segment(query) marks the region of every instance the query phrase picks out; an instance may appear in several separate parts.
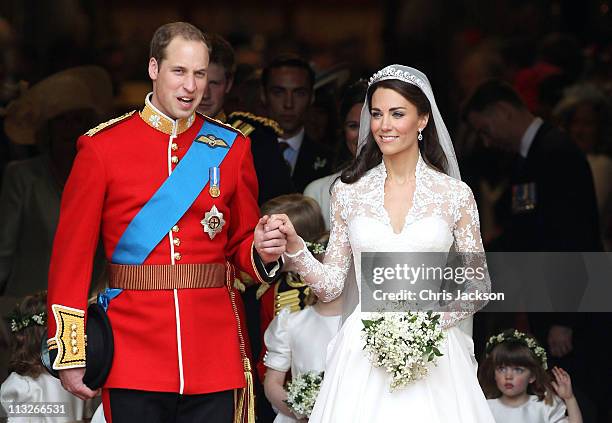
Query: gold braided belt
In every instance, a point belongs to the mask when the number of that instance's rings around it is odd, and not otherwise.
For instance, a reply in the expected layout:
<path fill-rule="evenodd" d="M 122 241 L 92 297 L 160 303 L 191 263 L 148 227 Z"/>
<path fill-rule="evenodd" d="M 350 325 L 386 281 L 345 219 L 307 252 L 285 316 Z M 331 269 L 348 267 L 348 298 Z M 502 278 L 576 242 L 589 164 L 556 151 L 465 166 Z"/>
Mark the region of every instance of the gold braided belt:
<path fill-rule="evenodd" d="M 226 265 L 219 263 L 211 263 L 209 264 L 154 265 L 128 265 L 112 264 L 108 265 L 110 287 L 132 290 L 159 290 L 201 288 L 217 288 L 225 286 Z"/>

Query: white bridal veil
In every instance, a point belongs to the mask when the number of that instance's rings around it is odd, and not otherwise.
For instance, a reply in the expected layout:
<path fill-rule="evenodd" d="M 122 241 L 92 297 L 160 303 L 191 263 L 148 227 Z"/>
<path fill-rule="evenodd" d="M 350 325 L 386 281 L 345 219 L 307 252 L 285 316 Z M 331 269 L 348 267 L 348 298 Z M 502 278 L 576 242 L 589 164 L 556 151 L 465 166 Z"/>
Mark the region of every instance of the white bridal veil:
<path fill-rule="evenodd" d="M 436 103 L 430 82 L 422 72 L 414 68 L 396 64 L 385 67 L 374 74 L 369 80 L 368 91 L 373 84 L 383 80 L 400 80 L 415 85 L 421 89 L 429 101 L 431 108 L 431 117 L 434 122 L 439 142 L 446 157 L 447 165 L 445 173 L 456 179 L 461 179 L 458 164 L 450 136 Z M 359 302 L 359 290 L 357 286 L 354 264 L 350 265 L 343 291 L 343 322 L 349 317 Z M 367 141 L 372 136 L 370 128 L 371 120 L 367 95 L 361 112 L 357 154 L 361 152 Z"/>

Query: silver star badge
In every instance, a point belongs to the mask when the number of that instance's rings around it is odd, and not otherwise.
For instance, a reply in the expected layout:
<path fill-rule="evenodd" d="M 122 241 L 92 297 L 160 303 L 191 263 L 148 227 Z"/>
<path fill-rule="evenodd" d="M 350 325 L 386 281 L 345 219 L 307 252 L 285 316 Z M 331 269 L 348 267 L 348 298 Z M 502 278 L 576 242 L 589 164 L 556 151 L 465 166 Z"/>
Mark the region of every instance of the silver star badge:
<path fill-rule="evenodd" d="M 204 219 L 200 222 L 203 226 L 203 230 L 208 234 L 211 240 L 219 233 L 220 233 L 225 223 L 225 221 L 221 212 L 220 213 L 214 204 L 210 211 L 205 213 Z"/>

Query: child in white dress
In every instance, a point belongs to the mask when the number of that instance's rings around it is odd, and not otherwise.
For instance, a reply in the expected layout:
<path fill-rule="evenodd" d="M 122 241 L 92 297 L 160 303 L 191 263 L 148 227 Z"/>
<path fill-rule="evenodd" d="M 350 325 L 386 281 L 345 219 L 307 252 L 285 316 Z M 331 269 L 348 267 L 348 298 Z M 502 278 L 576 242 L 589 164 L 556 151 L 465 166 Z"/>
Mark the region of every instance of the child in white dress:
<path fill-rule="evenodd" d="M 275 408 L 279 410 L 275 423 L 291 423 L 299 421 L 284 401 L 288 397 L 283 385 L 288 371 L 294 376 L 307 372 L 324 372 L 328 345 L 338 331 L 341 321 L 341 305 L 332 303 L 317 302 L 314 306 L 309 306 L 298 312 L 292 313 L 286 308 L 274 319 L 265 334 L 265 342 L 268 350 L 264 362 L 267 368 L 264 387 L 267 398 Z"/>
<path fill-rule="evenodd" d="M 497 423 L 582 423 L 581 412 L 572 391 L 571 380 L 567 372 L 557 367 L 552 369 L 553 381 L 546 372 L 547 365 L 546 352 L 534 338 L 516 330 L 512 329 L 491 337 L 487 343 L 487 356 L 479 371 L 479 378 L 492 412 Z"/>
<path fill-rule="evenodd" d="M 42 365 L 40 359 L 41 341 L 46 335 L 46 291 L 24 298 L 11 314 L 8 322 L 11 333 L 10 346 L 10 359 L 9 366 L 10 374 L 0 387 L 0 402 L 4 411 L 9 417 L 8 421 L 23 422 L 58 422 L 73 421 L 91 417 L 92 404 L 79 399 L 63 389 L 59 380 L 48 374 Z M 55 403 L 59 408 L 51 411 L 59 411 L 56 415 L 44 415 L 13 414 L 21 410 L 15 407 L 16 402 L 34 406 L 38 403 Z"/>
<path fill-rule="evenodd" d="M 326 303 L 319 301 L 297 312 L 292 313 L 289 308 L 284 308 L 272 321 L 265 333 L 264 339 L 267 350 L 264 360 L 266 371 L 264 382 L 264 388 L 266 396 L 278 413 L 273 423 L 289 423 L 307 421 L 303 416 L 296 416 L 286 404 L 287 393 L 284 387 L 288 370 L 293 377 L 306 372 L 324 372 L 328 344 L 336 334 L 341 324 L 342 304 L 340 298 Z M 328 241 L 325 235 L 317 244 L 321 246 Z M 311 293 L 313 301 L 317 298 Z"/>

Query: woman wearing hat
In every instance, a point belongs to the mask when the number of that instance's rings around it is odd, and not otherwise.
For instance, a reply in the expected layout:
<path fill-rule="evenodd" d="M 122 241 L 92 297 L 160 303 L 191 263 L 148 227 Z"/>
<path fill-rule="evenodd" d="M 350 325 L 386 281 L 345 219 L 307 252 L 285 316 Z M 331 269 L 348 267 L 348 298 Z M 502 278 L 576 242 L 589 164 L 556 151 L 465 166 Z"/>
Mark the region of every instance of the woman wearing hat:
<path fill-rule="evenodd" d="M 10 163 L 5 170 L 0 198 L 0 218 L 3 224 L 0 230 L 0 295 L 21 297 L 46 288 L 52 243 L 58 220 L 61 194 L 76 153 L 75 144 L 78 137 L 107 114 L 112 105 L 112 86 L 108 73 L 101 68 L 92 66 L 71 68 L 53 75 L 37 83 L 7 107 L 4 129 L 11 142 L 21 145 L 36 145 L 41 152 L 39 156 L 31 159 Z M 96 259 L 99 270 L 103 261 Z"/>

